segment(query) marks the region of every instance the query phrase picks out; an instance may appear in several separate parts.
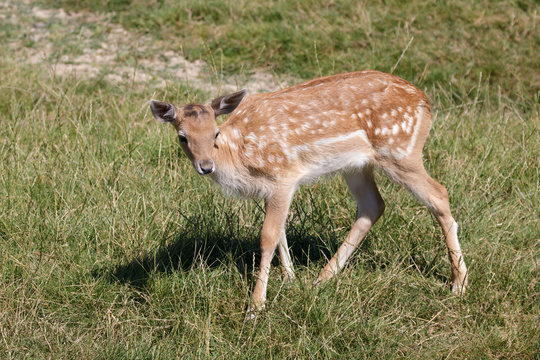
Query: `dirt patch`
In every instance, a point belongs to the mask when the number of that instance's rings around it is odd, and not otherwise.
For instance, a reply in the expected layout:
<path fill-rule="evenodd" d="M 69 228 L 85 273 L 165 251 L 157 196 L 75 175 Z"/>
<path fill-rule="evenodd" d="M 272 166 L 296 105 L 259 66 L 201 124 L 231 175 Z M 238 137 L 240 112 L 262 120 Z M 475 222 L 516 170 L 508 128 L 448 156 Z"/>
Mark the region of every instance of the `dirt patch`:
<path fill-rule="evenodd" d="M 211 71 L 209 66 L 202 60 L 188 61 L 184 56 L 173 51 L 163 51 L 160 43 L 149 36 L 143 36 L 130 32 L 118 25 L 111 22 L 111 15 L 81 12 L 69 13 L 61 9 L 44 9 L 27 0 L 22 2 L 10 1 L 0 1 L 0 18 L 16 30 L 8 40 L 8 45 L 12 52 L 14 61 L 45 65 L 57 76 L 72 76 L 92 78 L 101 77 L 105 80 L 114 83 L 126 82 L 151 84 L 157 86 L 164 86 L 169 82 L 180 81 L 188 85 L 213 94 L 229 92 L 245 87 L 252 93 L 276 90 L 289 84 L 291 80 L 256 71 L 248 75 L 226 78 L 221 74 Z"/>

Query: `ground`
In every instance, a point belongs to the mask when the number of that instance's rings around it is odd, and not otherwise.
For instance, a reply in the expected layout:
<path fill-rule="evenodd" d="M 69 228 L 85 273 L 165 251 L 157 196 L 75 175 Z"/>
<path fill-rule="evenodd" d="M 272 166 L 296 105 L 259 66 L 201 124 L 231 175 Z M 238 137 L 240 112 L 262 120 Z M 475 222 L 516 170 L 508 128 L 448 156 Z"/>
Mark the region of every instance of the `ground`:
<path fill-rule="evenodd" d="M 534 1 L 433 3 L 428 1 L 359 3 L 345 0 L 333 2 L 273 0 L 260 3 L 245 1 L 129 1 L 30 0 L 0 1 L 0 130 L 0 358 L 100 359 L 149 358 L 538 358 L 540 219 L 539 68 L 538 6 Z M 394 73 L 423 88 L 432 102 L 435 120 L 423 155 L 430 174 L 447 187 L 470 274 L 469 292 L 460 298 L 450 293 L 450 273 L 443 237 L 433 217 L 407 191 L 376 175 L 388 208 L 339 277 L 318 288 L 310 286 L 320 269 L 341 243 L 354 221 L 354 202 L 339 176 L 300 189 L 292 205 L 287 232 L 298 279 L 286 284 L 277 269 L 271 273 L 266 311 L 254 322 L 243 322 L 258 261 L 258 239 L 264 213 L 261 201 L 227 198 L 206 179 L 198 176 L 180 150 L 173 130 L 156 123 L 147 109 L 151 98 L 182 104 L 205 100 L 245 87 L 252 93 L 275 89 L 318 76 L 370 68 Z"/>

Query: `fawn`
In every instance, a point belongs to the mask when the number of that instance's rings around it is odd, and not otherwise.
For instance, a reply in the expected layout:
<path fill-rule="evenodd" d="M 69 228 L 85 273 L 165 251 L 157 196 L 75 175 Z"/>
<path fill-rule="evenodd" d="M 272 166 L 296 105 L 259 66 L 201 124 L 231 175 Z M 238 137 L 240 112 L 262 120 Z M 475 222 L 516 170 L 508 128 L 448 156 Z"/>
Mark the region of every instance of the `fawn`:
<path fill-rule="evenodd" d="M 207 174 L 232 195 L 265 198 L 266 215 L 261 234 L 260 248 L 261 254 L 260 266 L 247 317 L 252 318 L 264 305 L 271 260 L 277 247 L 284 274 L 289 280 L 295 277 L 285 234 L 285 225 L 292 197 L 299 185 L 323 175 L 338 172 L 342 174 L 357 204 L 356 220 L 347 238 L 319 275 L 316 283 L 323 282 L 338 273 L 369 230 L 382 214 L 386 207 L 374 181 L 373 172 L 376 167 L 407 189 L 430 210 L 440 225 L 445 236 L 450 260 L 453 280 L 452 292 L 459 295 L 465 291 L 468 276 L 457 235 L 457 224 L 452 216 L 446 189 L 428 175 L 423 165 L 422 152 L 432 121 L 430 104 L 425 94 L 412 84 L 396 76 L 375 71 L 361 71 L 319 78 L 279 91 L 247 96 L 245 90 L 217 98 L 206 104 L 192 104 L 179 108 L 169 103 L 152 100 L 149 107 L 158 120 L 171 123 L 176 129 L 181 147 L 199 174 Z M 218 126 L 215 117 L 230 113 L 228 120 Z"/>

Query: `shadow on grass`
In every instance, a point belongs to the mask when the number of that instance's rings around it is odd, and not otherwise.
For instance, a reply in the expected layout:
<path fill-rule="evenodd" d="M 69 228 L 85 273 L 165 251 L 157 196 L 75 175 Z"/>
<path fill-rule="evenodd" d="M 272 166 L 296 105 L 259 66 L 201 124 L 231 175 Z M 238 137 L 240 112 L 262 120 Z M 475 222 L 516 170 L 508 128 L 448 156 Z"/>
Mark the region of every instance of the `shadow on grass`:
<path fill-rule="evenodd" d="M 188 271 L 195 267 L 202 265 L 212 268 L 232 261 L 240 273 L 249 278 L 252 274 L 255 266 L 258 266 L 260 259 L 259 243 L 260 229 L 254 226 L 252 231 L 241 229 L 238 219 L 229 219 L 213 222 L 210 217 L 191 218 L 186 221 L 186 227 L 180 232 L 174 235 L 172 239 L 163 239 L 160 247 L 154 251 L 133 259 L 127 263 L 119 265 L 111 269 L 104 269 L 94 272 L 95 277 L 105 276 L 111 281 L 117 281 L 123 284 L 128 284 L 140 290 L 144 288 L 152 273 L 169 273 L 175 271 Z M 318 237 L 309 234 L 314 232 L 302 231 L 301 226 L 295 227 L 288 226 L 287 237 L 294 263 L 298 265 L 307 265 L 322 258 L 330 258 L 331 254 Z M 273 265 L 279 265 L 276 255 L 273 260 Z M 336 244 L 338 239 L 331 239 Z"/>
<path fill-rule="evenodd" d="M 182 231 L 175 234 L 172 239 L 162 239 L 162 245 L 153 251 L 112 268 L 94 272 L 95 277 L 105 277 L 112 281 L 130 285 L 142 291 L 152 273 L 170 273 L 174 271 L 188 271 L 201 265 L 214 268 L 222 264 L 232 262 L 239 272 L 249 279 L 253 275 L 254 267 L 259 265 L 260 255 L 259 248 L 260 226 L 255 225 L 249 229 L 242 225 L 235 214 L 225 214 L 221 213 L 221 217 L 208 216 L 202 217 L 186 217 L 186 225 Z M 313 221 L 306 217 L 301 216 L 301 221 L 297 221 L 287 227 L 287 238 L 294 264 L 304 266 L 318 262 L 324 263 L 332 256 L 342 240 L 335 237 L 329 237 L 331 232 L 320 234 L 313 229 Z M 362 243 L 357 251 L 363 254 L 362 266 L 374 271 L 384 269 L 391 266 L 392 260 L 374 251 L 370 235 Z M 435 258 L 427 262 L 422 255 L 414 251 L 404 262 L 416 267 L 425 277 L 432 277 L 444 282 L 449 282 L 449 278 L 437 269 Z M 329 223 L 323 224 L 323 228 L 334 228 L 331 219 Z M 276 255 L 273 260 L 273 266 L 280 264 Z M 253 224 L 261 224 L 260 219 L 256 219 Z M 323 239 L 318 235 L 323 235 Z"/>

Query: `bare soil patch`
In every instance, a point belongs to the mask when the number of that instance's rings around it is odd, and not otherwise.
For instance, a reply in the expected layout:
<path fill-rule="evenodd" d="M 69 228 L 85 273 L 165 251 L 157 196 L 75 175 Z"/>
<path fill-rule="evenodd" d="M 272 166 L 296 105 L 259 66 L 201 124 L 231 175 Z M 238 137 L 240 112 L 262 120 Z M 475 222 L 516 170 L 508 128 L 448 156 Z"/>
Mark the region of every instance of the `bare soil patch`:
<path fill-rule="evenodd" d="M 112 22 L 110 14 L 103 14 L 83 12 L 67 12 L 62 9 L 46 9 L 36 6 L 30 1 L 17 2 L 13 1 L 0 1 L 0 19 L 17 31 L 8 39 L 8 46 L 12 52 L 14 61 L 47 66 L 51 72 L 58 76 L 75 76 L 89 78 L 101 77 L 105 80 L 114 83 L 128 82 L 139 83 L 151 83 L 157 86 L 164 86 L 169 82 L 180 81 L 188 85 L 213 94 L 233 91 L 239 88 L 246 88 L 253 93 L 279 89 L 292 81 L 259 71 L 233 77 L 225 77 L 202 60 L 189 61 L 181 54 L 171 50 L 167 50 L 163 43 L 148 36 L 133 33 Z"/>

